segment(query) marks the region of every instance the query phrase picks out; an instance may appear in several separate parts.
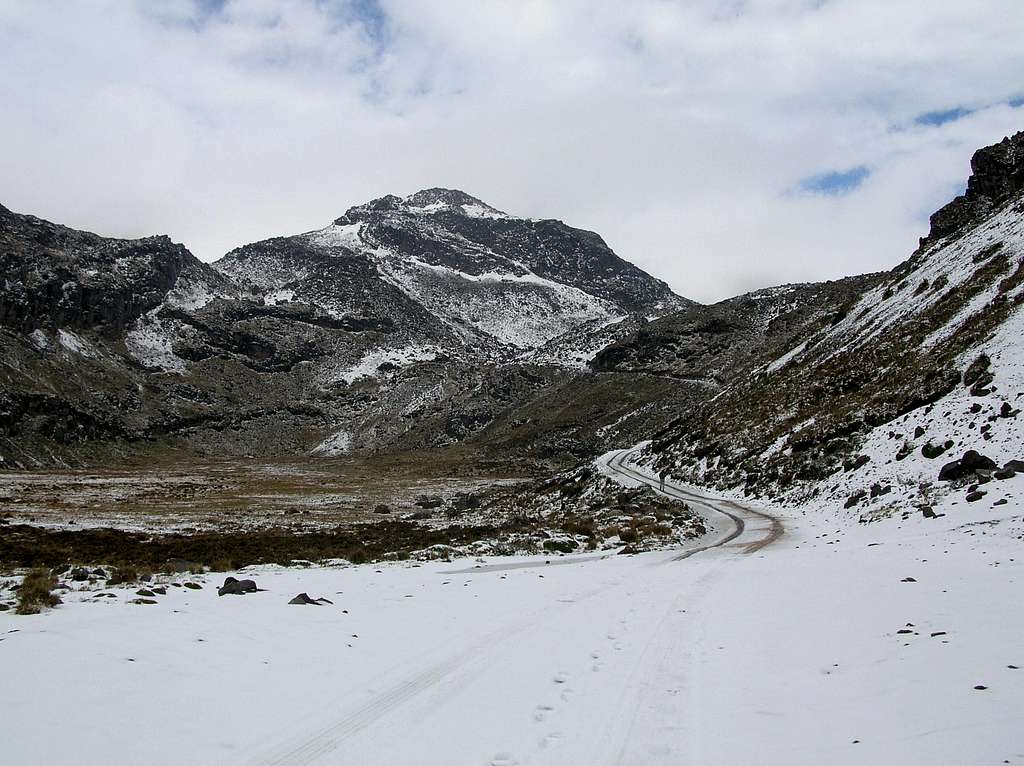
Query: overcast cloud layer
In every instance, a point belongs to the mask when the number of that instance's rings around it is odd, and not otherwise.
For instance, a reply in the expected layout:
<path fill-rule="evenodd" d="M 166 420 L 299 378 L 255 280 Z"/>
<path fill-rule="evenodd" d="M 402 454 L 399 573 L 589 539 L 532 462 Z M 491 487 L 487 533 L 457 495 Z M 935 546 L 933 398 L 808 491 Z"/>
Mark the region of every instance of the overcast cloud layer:
<path fill-rule="evenodd" d="M 931 212 L 963 188 L 972 151 L 1024 127 L 1024 4 L 1018 0 L 714 0 L 606 2 L 343 0 L 137 2 L 2 0 L 0 4 L 0 204 L 110 236 L 168 234 L 208 261 L 247 241 L 322 227 L 349 206 L 388 193 L 405 195 L 430 185 L 460 188 L 512 214 L 556 218 L 601 233 L 615 250 L 695 300 L 710 301 L 771 284 L 825 279 L 891 267 L 912 252 Z"/>

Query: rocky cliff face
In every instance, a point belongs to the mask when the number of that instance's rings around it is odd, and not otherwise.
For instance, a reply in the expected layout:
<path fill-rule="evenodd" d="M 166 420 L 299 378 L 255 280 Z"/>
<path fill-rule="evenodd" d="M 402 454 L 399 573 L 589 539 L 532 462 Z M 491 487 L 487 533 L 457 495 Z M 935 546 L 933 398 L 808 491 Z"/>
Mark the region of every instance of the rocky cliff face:
<path fill-rule="evenodd" d="M 966 192 L 953 200 L 931 216 L 929 235 L 922 240 L 922 248 L 978 222 L 1019 194 L 1024 187 L 1024 132 L 1019 132 L 1013 136 L 1004 138 L 1000 143 L 980 149 L 973 156 L 971 162 L 972 174 L 968 181 Z"/>
<path fill-rule="evenodd" d="M 100 329 L 116 335 L 142 314 L 159 305 L 182 277 L 216 279 L 212 271 L 192 256 L 183 246 L 172 243 L 167 237 L 152 237 L 136 240 L 109 239 L 87 232 L 73 230 L 32 216 L 17 215 L 0 206 L 0 271 L 4 275 L 0 292 L 0 324 L 24 332 L 42 328 Z"/>

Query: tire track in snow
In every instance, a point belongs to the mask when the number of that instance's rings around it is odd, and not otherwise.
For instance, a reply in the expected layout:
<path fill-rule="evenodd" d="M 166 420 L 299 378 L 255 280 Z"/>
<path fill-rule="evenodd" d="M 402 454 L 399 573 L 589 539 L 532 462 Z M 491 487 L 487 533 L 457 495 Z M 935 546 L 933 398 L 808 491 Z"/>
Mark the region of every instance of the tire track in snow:
<path fill-rule="evenodd" d="M 629 680 L 621 694 L 616 713 L 609 723 L 603 745 L 609 766 L 621 766 L 628 763 L 677 763 L 680 756 L 670 745 L 649 742 L 643 743 L 649 750 L 644 753 L 636 753 L 637 740 L 633 732 L 641 718 L 641 708 L 651 695 L 655 687 L 669 677 L 668 670 L 675 665 L 679 637 L 669 629 L 679 610 L 681 595 L 672 601 L 645 645 L 639 660 L 630 673 Z M 750 516 L 770 523 L 764 536 L 746 543 L 743 554 L 753 553 L 771 544 L 784 534 L 784 528 L 780 520 L 770 515 L 750 509 L 734 501 L 714 498 L 666 482 L 662 485 L 658 477 L 644 474 L 638 467 L 628 467 L 624 462 L 638 450 L 630 449 L 611 454 L 605 463 L 609 469 L 635 481 L 640 481 L 663 495 L 681 500 L 727 517 L 733 525 L 732 530 L 714 542 L 681 553 L 673 558 L 673 562 L 682 560 L 701 552 L 724 546 L 748 533 Z M 698 581 L 698 585 L 708 582 L 716 573 L 717 567 L 708 572 Z M 697 592 L 706 596 L 706 588 L 697 587 Z M 651 752 L 652 745 L 661 752 Z"/>
<path fill-rule="evenodd" d="M 345 744 L 382 719 L 390 712 L 443 685 L 450 698 L 451 692 L 469 683 L 475 678 L 477 669 L 483 667 L 494 654 L 517 636 L 541 624 L 546 618 L 565 611 L 567 605 L 559 600 L 511 625 L 507 625 L 485 634 L 460 652 L 398 682 L 359 707 L 314 734 L 292 739 L 290 743 L 270 747 L 275 753 L 252 762 L 261 766 L 298 766 L 315 763 L 321 758 L 342 748 Z M 575 599 L 573 606 L 619 585 L 615 583 L 603 585 L 581 593 Z"/>

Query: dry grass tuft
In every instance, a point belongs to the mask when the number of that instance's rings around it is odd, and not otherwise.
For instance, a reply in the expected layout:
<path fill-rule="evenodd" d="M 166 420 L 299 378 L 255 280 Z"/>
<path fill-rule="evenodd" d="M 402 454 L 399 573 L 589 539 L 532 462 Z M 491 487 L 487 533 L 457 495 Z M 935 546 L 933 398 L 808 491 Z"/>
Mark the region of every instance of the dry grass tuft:
<path fill-rule="evenodd" d="M 60 598 L 52 592 L 57 584 L 57 578 L 46 568 L 37 568 L 30 570 L 17 590 L 18 594 L 18 602 L 16 612 L 22 615 L 37 614 L 45 608 L 53 607 L 60 603 Z"/>

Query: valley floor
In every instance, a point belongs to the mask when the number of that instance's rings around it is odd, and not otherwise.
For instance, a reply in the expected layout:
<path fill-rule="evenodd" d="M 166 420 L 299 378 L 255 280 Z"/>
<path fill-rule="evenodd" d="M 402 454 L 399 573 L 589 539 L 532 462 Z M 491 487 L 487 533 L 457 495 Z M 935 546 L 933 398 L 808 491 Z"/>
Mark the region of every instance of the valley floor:
<path fill-rule="evenodd" d="M 173 588 L 154 605 L 129 605 L 126 593 L 100 602 L 77 603 L 93 594 L 70 594 L 56 611 L 29 617 L 0 616 L 0 735 L 7 764 L 421 764 L 447 766 L 502 764 L 992 764 L 1024 762 L 1024 609 L 1020 553 L 1024 527 L 1018 503 L 993 508 L 984 504 L 937 506 L 938 519 L 891 520 L 851 528 L 822 512 L 784 511 L 782 538 L 774 539 L 771 521 L 744 511 L 745 530 L 727 543 L 682 559 L 676 550 L 628 556 L 575 556 L 309 569 L 254 568 L 245 572 L 267 591 L 240 597 L 215 595 L 220 576 L 206 575 L 203 590 Z M 297 607 L 286 602 L 301 591 L 334 604 Z M 720 517 L 710 542 L 728 537 L 733 526 Z"/>

